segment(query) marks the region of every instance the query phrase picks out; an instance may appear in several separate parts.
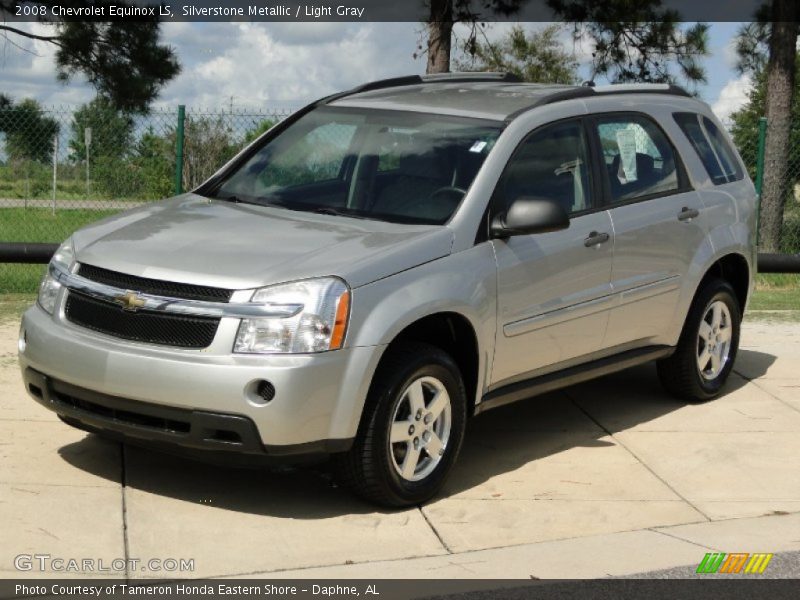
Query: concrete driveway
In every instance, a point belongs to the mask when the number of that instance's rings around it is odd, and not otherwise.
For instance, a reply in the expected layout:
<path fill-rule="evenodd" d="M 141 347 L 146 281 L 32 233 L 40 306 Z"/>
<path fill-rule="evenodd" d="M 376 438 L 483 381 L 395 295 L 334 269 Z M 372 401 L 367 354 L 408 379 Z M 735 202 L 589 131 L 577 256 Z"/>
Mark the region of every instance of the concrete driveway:
<path fill-rule="evenodd" d="M 800 322 L 746 321 L 735 371 L 723 397 L 703 405 L 684 405 L 664 395 L 650 365 L 484 414 L 470 425 L 462 456 L 442 496 L 425 507 L 397 512 L 377 511 L 334 486 L 324 469 L 279 471 L 227 470 L 111 443 L 69 428 L 25 395 L 16 366 L 16 323 L 0 324 L 0 524 L 5 542 L 0 546 L 0 577 L 16 577 L 15 556 L 44 553 L 56 558 L 102 559 L 107 567 L 115 559 L 194 559 L 194 571 L 179 572 L 128 566 L 117 574 L 130 577 L 214 577 L 237 576 L 311 577 L 582 577 L 626 574 L 698 564 L 706 552 L 774 552 L 800 550 Z"/>

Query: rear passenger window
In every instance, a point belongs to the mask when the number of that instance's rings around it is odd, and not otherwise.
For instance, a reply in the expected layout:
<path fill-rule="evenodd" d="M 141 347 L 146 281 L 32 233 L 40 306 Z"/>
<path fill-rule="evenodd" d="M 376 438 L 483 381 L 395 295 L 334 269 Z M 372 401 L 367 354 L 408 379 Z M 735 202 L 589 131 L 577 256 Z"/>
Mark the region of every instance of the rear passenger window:
<path fill-rule="evenodd" d="M 733 150 L 724 135 L 714 123 L 709 118 L 693 113 L 677 113 L 673 116 L 692 144 L 711 179 L 717 185 L 739 180 L 743 178 L 743 170 Z"/>
<path fill-rule="evenodd" d="M 614 203 L 630 201 L 649 196 L 670 193 L 679 189 L 679 181 L 674 150 L 664 134 L 653 122 L 643 117 L 625 115 L 599 118 L 597 124 L 612 199 Z"/>
<path fill-rule="evenodd" d="M 588 159 L 588 147 L 582 123 L 578 121 L 570 121 L 547 126 L 535 131 L 518 147 L 507 166 L 495 192 L 494 201 L 498 210 L 506 210 L 511 202 L 521 197 L 538 197 L 553 200 L 560 204 L 568 214 L 574 214 L 591 208 L 591 183 Z"/>

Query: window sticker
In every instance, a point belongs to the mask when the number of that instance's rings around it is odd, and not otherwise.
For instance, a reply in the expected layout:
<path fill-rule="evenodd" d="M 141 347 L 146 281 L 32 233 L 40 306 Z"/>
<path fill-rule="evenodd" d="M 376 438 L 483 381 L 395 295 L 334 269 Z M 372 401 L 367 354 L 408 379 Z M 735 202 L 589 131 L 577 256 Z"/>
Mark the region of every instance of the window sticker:
<path fill-rule="evenodd" d="M 620 163 L 626 182 L 632 182 L 637 180 L 637 169 L 636 154 L 637 150 L 636 137 L 634 130 L 630 129 L 621 129 L 616 132 L 617 143 L 620 153 Z"/>
<path fill-rule="evenodd" d="M 487 144 L 487 142 L 483 141 L 476 141 L 472 146 L 469 151 L 475 153 L 480 153 L 486 148 Z"/>

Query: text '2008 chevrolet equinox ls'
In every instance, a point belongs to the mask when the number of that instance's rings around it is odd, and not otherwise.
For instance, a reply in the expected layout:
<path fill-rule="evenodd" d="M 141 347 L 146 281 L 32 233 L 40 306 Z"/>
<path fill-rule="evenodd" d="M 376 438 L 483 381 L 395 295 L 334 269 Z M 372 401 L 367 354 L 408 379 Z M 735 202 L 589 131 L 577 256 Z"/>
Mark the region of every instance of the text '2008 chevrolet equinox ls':
<path fill-rule="evenodd" d="M 453 75 L 382 80 L 315 102 L 269 130 L 193 192 L 124 213 L 79 230 L 52 257 L 36 303 L 23 317 L 18 354 L 29 394 L 73 426 L 118 439 L 211 457 L 225 456 L 293 460 L 329 456 L 340 479 L 362 496 L 385 506 L 423 503 L 437 493 L 459 454 L 467 419 L 485 410 L 654 359 L 666 390 L 690 402 L 717 396 L 734 364 L 742 315 L 752 285 L 756 194 L 730 139 L 706 105 L 669 85 L 565 86 L 523 84 L 503 74 Z"/>

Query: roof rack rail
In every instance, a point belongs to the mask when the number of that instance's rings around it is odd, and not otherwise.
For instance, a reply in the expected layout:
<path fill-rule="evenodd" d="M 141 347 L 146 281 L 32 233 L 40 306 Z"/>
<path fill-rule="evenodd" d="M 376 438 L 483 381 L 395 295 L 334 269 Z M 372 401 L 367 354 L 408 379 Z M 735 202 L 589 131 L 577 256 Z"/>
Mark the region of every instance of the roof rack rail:
<path fill-rule="evenodd" d="M 517 111 L 507 116 L 505 121 L 509 122 L 524 113 L 534 108 L 568 100 L 609 95 L 638 93 L 639 94 L 654 94 L 675 95 L 689 98 L 694 97 L 682 87 L 672 84 L 613 84 L 593 87 L 584 85 L 568 88 L 544 97 L 528 106 Z"/>
<path fill-rule="evenodd" d="M 524 81 L 514 73 L 506 72 L 450 72 L 448 73 L 428 74 L 420 76 L 423 82 L 468 82 L 472 81 L 485 82 L 497 82 L 520 83 Z"/>
<path fill-rule="evenodd" d="M 319 100 L 316 104 L 326 104 L 344 97 L 359 93 L 383 89 L 429 83 L 455 83 L 478 82 L 495 82 L 522 83 L 522 79 L 513 73 L 501 72 L 453 72 L 447 73 L 403 76 L 373 81 L 355 87 L 343 92 L 337 93 Z"/>
<path fill-rule="evenodd" d="M 648 93 L 677 95 L 691 97 L 691 94 L 682 87 L 674 84 L 660 83 L 624 83 L 620 84 L 613 84 L 594 87 L 595 92 L 599 94 L 638 93 Z"/>
<path fill-rule="evenodd" d="M 693 96 L 683 88 L 672 84 L 612 84 L 601 86 L 581 86 L 566 89 L 543 98 L 532 106 L 539 106 L 572 99 L 584 97 L 623 94 L 654 94 L 675 95 L 687 97 Z"/>

